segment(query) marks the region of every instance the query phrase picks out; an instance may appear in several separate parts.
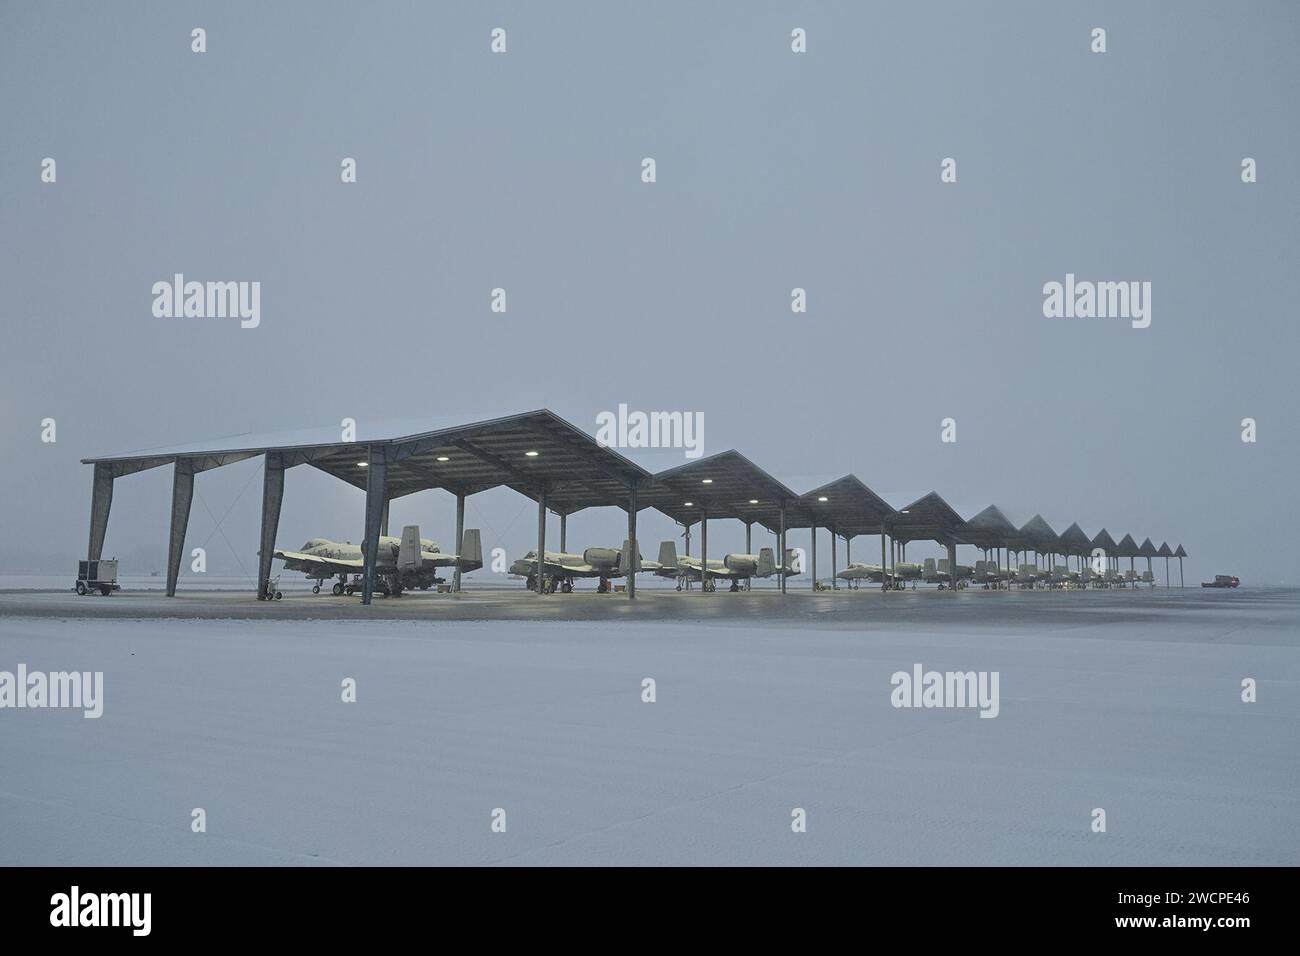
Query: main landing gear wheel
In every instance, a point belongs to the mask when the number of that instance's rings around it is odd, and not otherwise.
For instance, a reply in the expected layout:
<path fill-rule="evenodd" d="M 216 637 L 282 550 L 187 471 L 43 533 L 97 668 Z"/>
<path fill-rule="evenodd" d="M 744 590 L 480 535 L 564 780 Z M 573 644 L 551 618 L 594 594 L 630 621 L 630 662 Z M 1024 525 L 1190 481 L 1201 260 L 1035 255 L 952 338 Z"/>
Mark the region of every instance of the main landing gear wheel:
<path fill-rule="evenodd" d="M 567 594 L 572 593 L 573 589 L 573 585 L 571 581 L 565 580 L 561 585 L 561 593 Z"/>
<path fill-rule="evenodd" d="M 335 596 L 342 596 L 344 593 L 344 584 L 337 582 L 332 585 L 332 594 Z"/>
<path fill-rule="evenodd" d="M 83 596 L 87 593 L 87 589 L 84 583 L 78 582 L 75 586 L 75 590 L 77 594 Z"/>
<path fill-rule="evenodd" d="M 320 585 L 313 585 L 312 592 L 314 594 L 319 594 L 321 589 Z"/>

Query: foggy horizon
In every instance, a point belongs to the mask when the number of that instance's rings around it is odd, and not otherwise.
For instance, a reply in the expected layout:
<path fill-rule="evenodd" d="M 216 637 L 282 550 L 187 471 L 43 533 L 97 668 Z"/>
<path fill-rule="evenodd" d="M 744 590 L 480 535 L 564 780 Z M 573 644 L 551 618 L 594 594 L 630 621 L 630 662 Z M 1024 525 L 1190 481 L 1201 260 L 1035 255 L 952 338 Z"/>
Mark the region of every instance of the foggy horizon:
<path fill-rule="evenodd" d="M 379 7 L 360 21 L 349 6 L 207 8 L 148 3 L 118 8 L 9 5 L 0 10 L 0 243 L 6 345 L 3 362 L 4 527 L 0 571 L 74 571 L 87 546 L 92 468 L 79 460 L 233 434 L 424 418 L 468 422 L 546 407 L 592 434 L 598 413 L 618 408 L 703 413 L 706 455 L 734 448 L 798 492 L 851 472 L 897 508 L 934 489 L 966 518 L 995 503 L 1019 526 L 1039 512 L 1058 533 L 1070 524 L 1187 547 L 1186 583 L 1234 573 L 1246 586 L 1294 582 L 1300 567 L 1286 533 L 1297 526 L 1297 302 L 1298 9 L 1283 3 L 1183 4 L 1171 20 L 1153 4 L 1099 4 L 1085 13 L 1035 4 L 765 7 L 665 4 L 650 10 L 446 6 Z M 185 548 L 207 547 L 210 574 L 256 573 L 262 465 L 257 458 L 199 475 Z M 172 469 L 164 467 L 116 481 L 104 552 L 133 575 L 165 569 Z M 364 494 L 309 467 L 289 469 L 277 545 L 295 548 L 311 536 L 360 541 Z M 260 321 L 155 317 L 151 287 L 179 273 L 196 281 L 260 282 Z M 1044 317 L 1044 287 L 1066 280 L 1151 282 L 1149 328 L 1116 319 Z M 536 546 L 536 505 L 505 488 L 468 498 L 465 522 L 514 559 Z M 451 494 L 426 492 L 392 503 L 390 531 L 409 523 L 451 550 L 455 516 Z M 619 544 L 627 531 L 622 510 L 597 509 L 569 517 L 568 550 Z M 667 517 L 643 510 L 637 530 L 645 557 L 682 530 Z M 710 557 L 744 548 L 742 524 L 710 521 Z M 854 541 L 854 558 L 879 562 L 879 540 Z M 489 52 L 490 30 L 508 29 L 508 54 Z M 1089 29 L 1106 27 L 1108 52 L 1089 52 Z M 807 30 L 807 54 L 791 53 L 791 28 Z M 207 52 L 190 51 L 193 27 L 207 29 Z M 1242 158 L 1258 161 L 1258 182 L 1241 181 Z M 941 161 L 956 158 L 957 182 L 941 183 Z M 490 311 L 492 289 L 507 290 L 507 312 Z M 791 312 L 792 289 L 806 289 L 807 313 Z M 339 181 L 344 158 L 356 159 L 356 183 Z M 43 158 L 57 160 L 57 181 L 41 181 Z M 656 182 L 641 181 L 643 157 L 656 159 Z M 1242 442 L 1244 418 L 1258 422 L 1257 442 Z M 940 441 L 945 418 L 956 420 L 956 442 Z M 57 441 L 41 441 L 45 418 L 57 422 Z M 914 543 L 908 561 L 943 553 Z M 653 471 L 687 459 L 652 455 Z"/>

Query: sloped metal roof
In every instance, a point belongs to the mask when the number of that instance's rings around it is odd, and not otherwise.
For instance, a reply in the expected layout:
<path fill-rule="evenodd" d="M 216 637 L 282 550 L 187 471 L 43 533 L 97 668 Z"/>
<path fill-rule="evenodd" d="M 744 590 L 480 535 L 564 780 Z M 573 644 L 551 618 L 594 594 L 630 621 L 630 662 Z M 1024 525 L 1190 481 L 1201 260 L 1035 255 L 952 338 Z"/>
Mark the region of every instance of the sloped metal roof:
<path fill-rule="evenodd" d="M 1091 544 L 1094 549 L 1100 549 L 1104 551 L 1109 555 L 1115 555 L 1117 544 L 1105 528 L 1104 528 L 1092 539 Z"/>
<path fill-rule="evenodd" d="M 1157 556 L 1166 557 L 1173 557 L 1174 553 L 1169 547 L 1167 543 L 1162 543 L 1157 552 Z"/>
<path fill-rule="evenodd" d="M 851 473 L 802 494 L 798 500 L 804 514 L 794 526 L 787 521 L 787 527 L 808 527 L 814 519 L 819 527 L 832 528 L 836 534 L 849 537 L 881 534 L 882 523 L 888 524 L 898 515 L 895 509 Z"/>
<path fill-rule="evenodd" d="M 1189 556 L 1188 554 L 1180 543 L 1175 550 L 1173 556 L 1181 558 Z"/>
<path fill-rule="evenodd" d="M 930 540 L 945 544 L 951 541 L 962 542 L 966 523 L 956 511 L 936 492 L 932 491 L 897 512 L 890 522 L 890 534 L 898 541 Z"/>
<path fill-rule="evenodd" d="M 339 441 L 339 432 L 330 430 L 327 441 L 305 444 L 306 432 L 278 433 L 277 439 L 286 443 L 247 444 L 273 436 L 237 436 L 205 446 L 187 445 L 116 457 L 85 459 L 85 463 L 107 466 L 115 476 L 186 459 L 207 467 L 270 452 L 279 455 L 286 466 L 307 464 L 364 490 L 366 486 L 367 458 L 378 450 L 387 460 L 387 497 L 396 498 L 435 487 L 461 494 L 471 494 L 504 484 L 536 501 L 545 486 L 549 505 L 558 513 L 568 513 L 588 507 L 606 505 L 627 506 L 629 486 L 650 481 L 651 473 L 546 409 L 473 423 L 419 430 L 401 435 L 373 435 L 350 442 Z M 368 435 L 358 425 L 358 436 Z"/>
<path fill-rule="evenodd" d="M 1137 556 L 1148 557 L 1153 557 L 1158 556 L 1159 551 L 1148 536 L 1139 547 Z"/>
<path fill-rule="evenodd" d="M 1049 552 L 1059 547 L 1059 536 L 1051 527 L 1040 514 L 1036 514 L 1020 528 L 1020 535 L 1028 543 L 1029 547 L 1041 552 Z"/>
<path fill-rule="evenodd" d="M 1120 557 L 1134 557 L 1139 556 L 1139 547 L 1131 534 L 1126 534 L 1117 544 L 1113 553 Z"/>
<path fill-rule="evenodd" d="M 1082 530 L 1077 523 L 1073 523 L 1060 535 L 1059 544 L 1062 553 L 1072 555 L 1089 554 L 1092 549 L 1092 542 Z"/>
<path fill-rule="evenodd" d="M 961 538 L 962 542 L 981 548 L 1017 547 L 1022 540 L 1019 531 L 998 507 L 991 505 L 966 521 Z"/>
<path fill-rule="evenodd" d="M 805 526 L 809 519 L 800 509 L 797 494 L 737 451 L 729 450 L 656 473 L 649 484 L 638 491 L 638 506 L 654 508 L 684 524 L 694 524 L 704 513 L 709 518 L 733 518 L 746 522 L 757 523 L 773 531 L 779 530 L 781 505 L 785 503 L 787 528 Z"/>

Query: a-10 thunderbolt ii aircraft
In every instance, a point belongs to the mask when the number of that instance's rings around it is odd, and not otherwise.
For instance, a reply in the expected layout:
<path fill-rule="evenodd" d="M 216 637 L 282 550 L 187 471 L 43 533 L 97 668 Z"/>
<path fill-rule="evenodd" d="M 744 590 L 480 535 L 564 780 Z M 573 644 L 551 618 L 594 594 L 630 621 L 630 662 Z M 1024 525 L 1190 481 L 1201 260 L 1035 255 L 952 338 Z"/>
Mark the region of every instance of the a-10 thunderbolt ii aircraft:
<path fill-rule="evenodd" d="M 884 578 L 888 578 L 890 589 L 903 589 L 908 581 L 915 582 L 924 578 L 925 571 L 922 565 L 908 562 L 898 562 L 888 572 L 882 572 L 882 566 L 855 562 L 835 574 L 838 579 L 850 582 L 851 587 L 863 580 L 880 584 Z"/>
<path fill-rule="evenodd" d="M 730 591 L 740 591 L 740 582 L 756 577 L 764 578 L 776 575 L 792 576 L 798 573 L 795 569 L 796 553 L 794 549 L 786 549 L 785 562 L 781 568 L 776 567 L 773 548 L 761 548 L 758 555 L 744 554 L 727 554 L 721 559 L 709 559 L 703 587 L 708 590 L 714 590 L 716 578 L 730 581 Z M 663 541 L 660 546 L 658 568 L 655 572 L 658 576 L 677 580 L 677 589 L 681 590 L 685 581 L 701 581 L 701 566 L 699 557 L 689 556 L 678 557 L 674 541 Z"/>
<path fill-rule="evenodd" d="M 482 568 L 482 554 L 479 529 L 466 529 L 459 555 L 442 552 L 434 541 L 420 538 L 418 525 L 405 526 L 401 538 L 380 536 L 375 561 L 375 588 L 381 593 L 395 596 L 410 588 L 426 589 L 443 580 L 435 575 L 439 568 L 458 568 L 464 573 Z M 338 575 L 331 592 L 335 595 L 350 594 L 362 587 L 359 577 L 364 571 L 364 546 L 336 542 L 323 538 L 312 538 L 298 551 L 276 549 L 273 556 L 284 561 L 286 570 L 303 572 L 307 577 L 317 579 L 312 593 L 319 593 L 325 580 Z M 348 574 L 354 575 L 353 581 L 348 581 Z"/>
<path fill-rule="evenodd" d="M 612 578 L 626 576 L 627 557 L 630 551 L 629 542 L 625 540 L 622 550 L 599 547 L 586 548 L 581 554 L 546 551 L 543 566 L 542 593 L 552 593 L 557 589 L 564 593 L 572 593 L 575 578 L 598 578 L 597 593 L 610 592 Z M 524 577 L 528 590 L 537 590 L 537 570 L 536 549 L 511 564 L 509 574 Z M 657 572 L 660 564 L 645 561 L 638 555 L 637 570 Z"/>
<path fill-rule="evenodd" d="M 927 584 L 937 584 L 942 589 L 955 587 L 963 590 L 973 575 L 973 567 L 957 564 L 955 586 L 949 571 L 947 559 L 939 559 L 936 564 L 935 558 L 926 558 L 923 563 L 922 578 Z"/>

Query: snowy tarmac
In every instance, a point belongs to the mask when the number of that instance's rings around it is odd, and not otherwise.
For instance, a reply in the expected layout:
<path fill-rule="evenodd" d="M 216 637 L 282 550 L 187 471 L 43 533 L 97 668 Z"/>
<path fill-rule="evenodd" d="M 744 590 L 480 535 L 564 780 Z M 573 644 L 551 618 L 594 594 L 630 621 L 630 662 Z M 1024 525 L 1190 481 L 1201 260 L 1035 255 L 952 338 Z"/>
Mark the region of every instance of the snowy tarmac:
<path fill-rule="evenodd" d="M 1222 592 L 1190 589 L 1131 592 L 980 592 L 683 594 L 647 590 L 633 606 L 622 595 L 534 595 L 512 591 L 408 595 L 363 608 L 353 599 L 296 594 L 269 605 L 237 593 L 121 594 L 108 599 L 59 593 L 0 593 L 0 671 L 103 671 L 103 717 L 87 720 L 75 709 L 0 709 L 0 864 L 949 864 L 1300 865 L 1300 590 L 1263 589 Z M 969 708 L 895 708 L 890 676 L 919 664 L 927 670 L 998 672 L 1001 703 L 993 720 Z M 1242 679 L 1256 679 L 1258 701 L 1242 702 Z M 356 680 L 356 703 L 341 700 L 344 678 Z M 806 833 L 791 832 L 795 808 L 806 811 Z M 195 807 L 206 813 L 206 833 L 190 830 Z M 1095 807 L 1106 811 L 1106 833 L 1092 832 Z M 655 702 L 642 701 L 645 678 L 655 681 Z M 505 810 L 505 832 L 492 832 L 497 809 Z"/>

